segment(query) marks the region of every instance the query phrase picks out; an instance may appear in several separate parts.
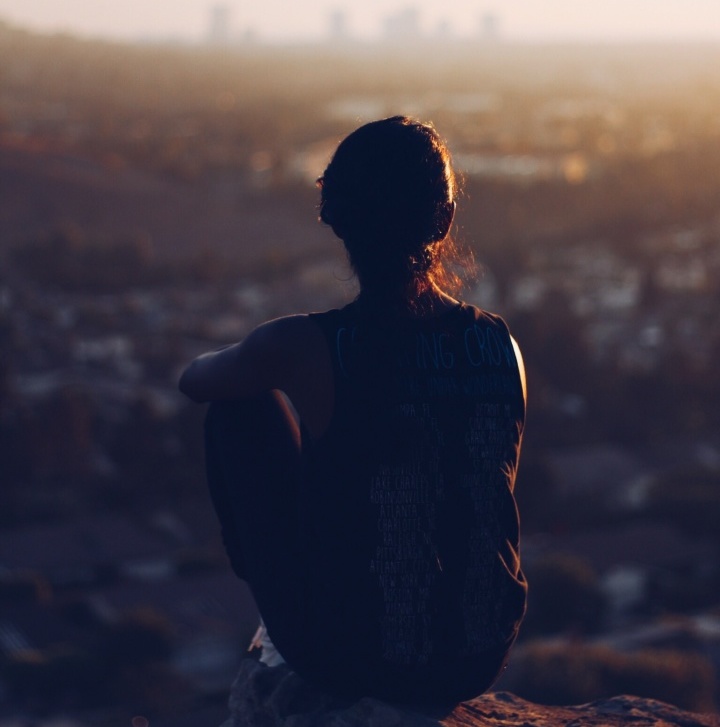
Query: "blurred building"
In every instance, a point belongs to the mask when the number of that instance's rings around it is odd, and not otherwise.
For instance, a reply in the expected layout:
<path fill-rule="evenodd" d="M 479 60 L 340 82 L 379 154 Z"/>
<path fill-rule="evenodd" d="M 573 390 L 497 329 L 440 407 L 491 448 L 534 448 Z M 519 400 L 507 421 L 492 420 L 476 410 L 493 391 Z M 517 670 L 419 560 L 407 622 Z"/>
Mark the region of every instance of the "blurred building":
<path fill-rule="evenodd" d="M 208 40 L 211 44 L 215 44 L 219 45 L 228 43 L 230 39 L 231 10 L 229 6 L 224 4 L 218 4 L 210 7 L 210 13 L 208 35 Z"/>
<path fill-rule="evenodd" d="M 388 16 L 384 19 L 384 31 L 385 37 L 389 40 L 409 40 L 418 38 L 420 34 L 420 14 L 419 9 L 415 6 L 409 6 L 392 15 Z"/>
<path fill-rule="evenodd" d="M 348 17 L 347 13 L 344 9 L 336 8 L 329 13 L 328 20 L 329 37 L 331 41 L 336 41 L 345 39 L 349 36 L 348 29 Z"/>
<path fill-rule="evenodd" d="M 485 12 L 480 19 L 480 34 L 483 39 L 488 40 L 496 40 L 499 35 L 499 31 L 500 21 L 498 16 L 494 13 L 490 12 Z"/>
<path fill-rule="evenodd" d="M 453 29 L 452 25 L 449 20 L 445 19 L 441 19 L 436 26 L 436 36 L 441 39 L 450 39 L 453 35 Z"/>

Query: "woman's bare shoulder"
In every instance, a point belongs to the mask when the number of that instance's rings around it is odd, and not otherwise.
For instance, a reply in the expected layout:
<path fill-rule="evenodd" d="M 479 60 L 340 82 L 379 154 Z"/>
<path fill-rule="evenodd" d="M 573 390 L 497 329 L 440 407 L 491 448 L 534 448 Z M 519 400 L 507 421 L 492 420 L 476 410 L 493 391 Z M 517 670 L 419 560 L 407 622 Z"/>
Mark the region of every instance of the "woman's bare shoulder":
<path fill-rule="evenodd" d="M 324 432 L 331 418 L 334 404 L 332 363 L 325 338 L 321 328 L 309 314 L 299 314 L 271 320 L 258 328 L 247 338 L 251 359 L 257 362 L 254 377 L 262 389 L 279 389 L 287 394 L 312 435 L 318 437 Z"/>
<path fill-rule="evenodd" d="M 261 324 L 249 334 L 248 338 L 256 338 L 265 345 L 291 345 L 302 342 L 308 339 L 312 340 L 319 332 L 318 326 L 313 322 L 310 314 L 294 314 L 273 319 Z"/>
<path fill-rule="evenodd" d="M 216 351 L 204 354 L 193 360 L 182 374 L 179 385 L 181 391 L 196 401 L 205 401 L 253 396 L 265 390 L 296 388 L 317 359 L 322 359 L 325 349 L 322 333 L 307 313 L 273 319 L 258 326 L 240 342 Z"/>

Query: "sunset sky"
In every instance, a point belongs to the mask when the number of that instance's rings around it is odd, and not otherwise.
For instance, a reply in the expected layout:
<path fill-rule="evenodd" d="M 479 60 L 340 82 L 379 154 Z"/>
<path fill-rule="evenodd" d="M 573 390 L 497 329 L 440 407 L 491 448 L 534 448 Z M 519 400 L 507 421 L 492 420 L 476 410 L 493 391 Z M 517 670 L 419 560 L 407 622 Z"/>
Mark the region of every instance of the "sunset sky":
<path fill-rule="evenodd" d="M 353 3 L 345 0 L 166 0 L 0 0 L 0 19 L 45 31 L 63 30 L 82 34 L 125 39 L 169 39 L 200 40 L 207 35 L 211 6 L 222 4 L 230 10 L 231 33 L 239 35 L 251 30 L 259 39 L 277 40 L 322 38 L 328 31 L 330 13 L 335 10 L 345 11 L 349 33 L 366 39 L 380 34 L 384 18 L 411 6 L 418 8 L 421 31 L 432 34 L 443 23 L 458 35 L 473 35 L 478 32 L 481 17 L 489 13 L 497 16 L 499 33 L 507 39 L 562 40 L 691 39 L 720 40 L 720 0 L 550 0 L 497 0 L 493 3 L 480 0 L 365 0 Z"/>

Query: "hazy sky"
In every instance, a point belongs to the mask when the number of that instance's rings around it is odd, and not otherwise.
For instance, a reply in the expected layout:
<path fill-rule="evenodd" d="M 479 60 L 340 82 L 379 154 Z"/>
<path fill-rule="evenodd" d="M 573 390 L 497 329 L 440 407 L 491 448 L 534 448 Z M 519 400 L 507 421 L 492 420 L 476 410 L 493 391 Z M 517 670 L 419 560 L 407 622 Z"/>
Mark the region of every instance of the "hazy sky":
<path fill-rule="evenodd" d="M 379 33 L 383 17 L 397 13 L 410 6 L 418 7 L 422 31 L 433 32 L 445 21 L 457 35 L 477 34 L 480 17 L 487 13 L 497 15 L 501 35 L 514 39 L 602 39 L 606 40 L 692 38 L 720 40 L 720 0 L 494 0 L 354 0 L 156 0 L 0 0 L 0 19 L 43 30 L 67 30 L 78 33 L 118 38 L 182 38 L 196 41 L 207 35 L 211 6 L 222 4 L 230 8 L 232 32 L 239 34 L 251 28 L 259 38 L 271 39 L 320 37 L 327 33 L 329 12 L 340 9 L 346 13 L 349 32 L 368 38 Z"/>

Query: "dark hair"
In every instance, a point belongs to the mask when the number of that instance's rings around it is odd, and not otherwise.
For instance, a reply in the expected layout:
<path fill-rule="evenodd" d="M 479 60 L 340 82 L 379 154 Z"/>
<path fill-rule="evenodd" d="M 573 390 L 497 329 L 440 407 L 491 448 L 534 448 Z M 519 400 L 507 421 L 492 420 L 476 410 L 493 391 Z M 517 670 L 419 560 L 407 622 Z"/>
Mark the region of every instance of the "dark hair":
<path fill-rule="evenodd" d="M 449 234 L 454 214 L 457 183 L 447 147 L 433 126 L 401 115 L 365 124 L 352 133 L 341 142 L 318 184 L 321 188 L 320 219 L 331 227 L 344 244 L 363 291 L 381 295 L 401 295 L 406 299 L 414 299 L 435 284 L 442 288 L 454 290 L 460 281 L 447 268 L 444 261 L 455 249 Z"/>

